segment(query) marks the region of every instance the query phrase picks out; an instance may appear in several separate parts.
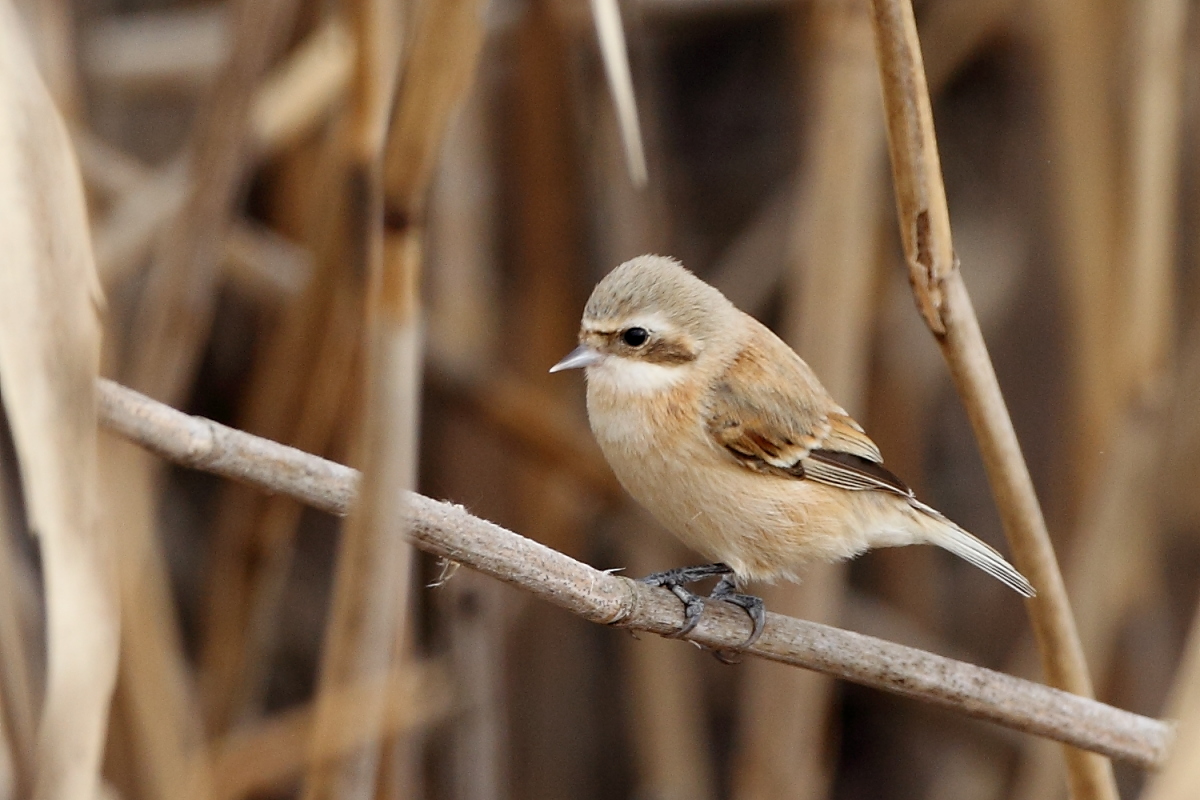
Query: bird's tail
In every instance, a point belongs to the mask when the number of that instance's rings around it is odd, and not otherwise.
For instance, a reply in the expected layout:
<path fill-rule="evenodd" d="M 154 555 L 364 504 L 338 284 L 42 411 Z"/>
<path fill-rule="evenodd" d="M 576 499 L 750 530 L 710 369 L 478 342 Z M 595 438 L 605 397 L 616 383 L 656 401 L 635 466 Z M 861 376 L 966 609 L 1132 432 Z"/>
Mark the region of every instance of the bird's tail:
<path fill-rule="evenodd" d="M 945 517 L 940 512 L 912 498 L 911 503 L 923 519 L 923 528 L 928 542 L 951 552 L 994 577 L 1025 597 L 1033 597 L 1036 591 L 1028 580 L 1001 556 L 999 552 Z"/>

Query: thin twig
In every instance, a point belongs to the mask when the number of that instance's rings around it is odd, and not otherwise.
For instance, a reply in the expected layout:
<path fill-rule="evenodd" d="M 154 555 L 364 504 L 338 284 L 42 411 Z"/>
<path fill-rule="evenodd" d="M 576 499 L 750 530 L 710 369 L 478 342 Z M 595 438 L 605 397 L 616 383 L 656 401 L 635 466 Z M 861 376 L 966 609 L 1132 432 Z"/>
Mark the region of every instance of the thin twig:
<path fill-rule="evenodd" d="M 1088 697 L 1093 693 L 1090 678 L 1064 585 L 1040 506 L 955 256 L 929 98 L 910 0 L 871 0 L 902 240 L 917 306 L 942 349 L 976 435 L 1001 518 L 1017 566 L 1039 591 L 1027 604 L 1048 683 Z M 1065 753 L 1075 798 L 1117 797 L 1110 766 L 1096 757 L 1069 750 Z"/>
<path fill-rule="evenodd" d="M 719 603 L 708 605 L 701 623 L 689 638 L 707 647 L 750 653 L 917 699 L 979 718 L 1155 769 L 1165 761 L 1172 738 L 1171 725 L 1052 688 L 929 653 L 823 625 L 771 614 L 761 639 L 749 649 L 741 646 L 750 630 L 745 614 Z M 422 550 L 462 564 L 516 586 L 590 621 L 667 635 L 678 630 L 683 621 L 680 605 L 669 593 L 591 567 L 533 541 L 472 515 L 460 507 L 411 493 L 406 502 L 407 528 L 412 542 Z M 175 410 L 108 380 L 97 383 L 100 423 L 171 461 L 239 480 L 269 492 L 285 494 L 331 513 L 345 515 L 357 490 L 359 475 L 354 469 Z"/>

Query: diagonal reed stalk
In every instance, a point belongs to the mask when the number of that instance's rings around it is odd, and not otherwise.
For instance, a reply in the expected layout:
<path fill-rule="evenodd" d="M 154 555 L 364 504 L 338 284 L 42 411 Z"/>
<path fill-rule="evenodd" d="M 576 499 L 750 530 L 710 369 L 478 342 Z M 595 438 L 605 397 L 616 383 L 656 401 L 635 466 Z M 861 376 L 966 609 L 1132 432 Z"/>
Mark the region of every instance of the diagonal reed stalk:
<path fill-rule="evenodd" d="M 910 0 L 871 0 L 901 236 L 917 306 L 941 348 L 972 425 L 1016 566 L 1031 580 L 1039 594 L 1027 602 L 1045 674 L 1051 685 L 1088 697 L 1093 691 L 1081 644 L 1045 521 L 954 253 L 947 206 L 920 47 Z M 1117 798 L 1111 766 L 1102 758 L 1070 748 L 1065 750 L 1072 798 Z"/>

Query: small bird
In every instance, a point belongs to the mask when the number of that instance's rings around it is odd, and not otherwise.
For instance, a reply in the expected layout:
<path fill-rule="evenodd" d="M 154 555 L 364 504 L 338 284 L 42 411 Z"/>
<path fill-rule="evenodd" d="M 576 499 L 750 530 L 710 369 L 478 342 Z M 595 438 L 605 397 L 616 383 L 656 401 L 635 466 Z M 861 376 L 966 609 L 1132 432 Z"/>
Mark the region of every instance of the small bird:
<path fill-rule="evenodd" d="M 722 576 L 710 595 L 744 608 L 754 622 L 747 646 L 760 636 L 765 620 L 762 600 L 739 591 L 747 581 L 798 580 L 798 573 L 808 562 L 845 560 L 875 547 L 934 544 L 954 553 L 1029 598 L 1035 594 L 1031 583 L 992 548 L 916 498 L 911 489 L 884 466 L 878 447 L 827 392 L 809 366 L 783 341 L 673 259 L 647 254 L 621 264 L 599 282 L 585 306 L 577 348 L 549 370 L 586 369 L 588 417 L 594 436 L 623 487 L 684 543 L 715 563 L 652 574 L 643 581 L 670 589 L 685 604 L 685 623 L 675 636 L 687 635 L 699 622 L 704 603 L 684 586 L 707 577 Z"/>

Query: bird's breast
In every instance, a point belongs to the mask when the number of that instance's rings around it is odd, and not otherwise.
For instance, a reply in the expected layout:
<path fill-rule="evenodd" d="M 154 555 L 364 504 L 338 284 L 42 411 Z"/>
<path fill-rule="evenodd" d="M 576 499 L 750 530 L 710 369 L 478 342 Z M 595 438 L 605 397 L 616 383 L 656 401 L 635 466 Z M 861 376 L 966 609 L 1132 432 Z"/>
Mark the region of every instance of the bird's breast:
<path fill-rule="evenodd" d="M 626 490 L 684 543 L 713 560 L 740 561 L 730 539 L 741 540 L 753 535 L 744 515 L 746 498 L 741 486 L 730 486 L 730 480 L 738 484 L 744 470 L 726 459 L 714 445 L 705 428 L 702 390 L 679 384 L 659 393 L 630 396 L 600 382 L 589 379 L 588 398 L 589 418 L 593 432 L 612 469 Z"/>
<path fill-rule="evenodd" d="M 657 375 L 629 377 L 625 370 L 615 380 L 606 375 L 589 375 L 587 400 L 589 420 L 595 436 L 615 469 L 619 471 L 626 461 L 665 461 L 691 446 L 703 435 L 703 421 L 698 388 L 681 381 L 654 386 L 652 382 L 665 380 Z"/>
<path fill-rule="evenodd" d="M 863 544 L 848 538 L 838 508 L 829 495 L 842 493 L 804 480 L 760 474 L 736 462 L 713 441 L 706 428 L 704 388 L 680 383 L 658 392 L 627 393 L 617 386 L 588 377 L 588 417 L 595 436 L 612 469 L 625 489 L 685 544 L 713 561 L 724 561 L 745 577 L 764 580 L 794 575 L 805 562 L 846 557 L 863 549 Z"/>

